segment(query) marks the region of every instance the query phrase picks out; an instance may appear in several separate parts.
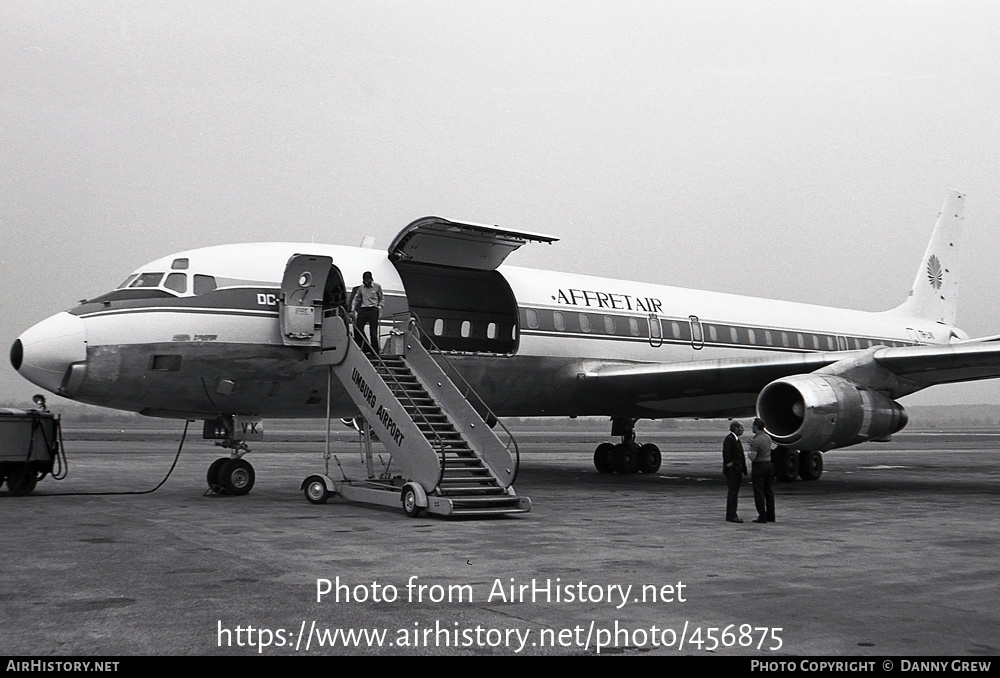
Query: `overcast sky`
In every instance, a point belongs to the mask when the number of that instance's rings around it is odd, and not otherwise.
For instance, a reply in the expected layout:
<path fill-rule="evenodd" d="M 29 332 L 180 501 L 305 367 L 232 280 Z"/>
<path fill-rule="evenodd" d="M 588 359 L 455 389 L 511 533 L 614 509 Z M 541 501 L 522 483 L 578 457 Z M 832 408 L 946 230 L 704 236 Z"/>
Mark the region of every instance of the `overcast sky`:
<path fill-rule="evenodd" d="M 972 335 L 1000 334 L 997 257 L 1000 239 L 1000 3 L 955 1 L 495 1 L 132 2 L 4 0 L 0 4 L 0 339 L 0 402 L 26 401 L 37 390 L 10 368 L 6 349 L 25 328 L 83 298 L 107 292 L 143 263 L 181 249 L 240 241 L 295 240 L 355 245 L 370 234 L 382 248 L 410 221 L 429 214 L 555 234 L 559 244 L 525 246 L 509 263 L 871 310 L 892 308 L 906 297 L 947 188 L 968 192 L 959 323 Z M 903 403 L 1000 402 L 1000 382 L 932 389 Z"/>

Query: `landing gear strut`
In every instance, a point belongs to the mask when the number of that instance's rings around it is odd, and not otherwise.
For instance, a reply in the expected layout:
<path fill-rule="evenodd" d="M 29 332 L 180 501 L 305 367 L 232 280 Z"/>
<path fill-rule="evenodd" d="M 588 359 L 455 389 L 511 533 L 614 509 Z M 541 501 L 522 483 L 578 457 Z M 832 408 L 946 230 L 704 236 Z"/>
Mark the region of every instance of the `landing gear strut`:
<path fill-rule="evenodd" d="M 647 473 L 654 473 L 659 470 L 661 463 L 661 453 L 656 445 L 648 443 L 640 446 L 635 441 L 634 427 L 637 420 L 632 418 L 613 417 L 611 436 L 621 436 L 622 443 L 617 444 L 603 443 L 595 449 L 594 460 L 595 467 L 601 474 L 614 472 L 625 474 L 640 472 Z"/>

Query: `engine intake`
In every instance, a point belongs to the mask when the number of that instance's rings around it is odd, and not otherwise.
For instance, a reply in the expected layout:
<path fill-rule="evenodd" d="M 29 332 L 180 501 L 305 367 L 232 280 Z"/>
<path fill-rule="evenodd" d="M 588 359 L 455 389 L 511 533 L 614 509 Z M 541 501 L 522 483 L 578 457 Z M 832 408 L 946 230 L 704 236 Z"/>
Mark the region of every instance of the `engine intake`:
<path fill-rule="evenodd" d="M 789 376 L 775 381 L 763 388 L 757 399 L 757 414 L 764 420 L 767 432 L 776 443 L 803 450 L 827 450 L 884 438 L 902 429 L 909 419 L 903 406 L 877 391 L 839 376 L 811 374 Z"/>

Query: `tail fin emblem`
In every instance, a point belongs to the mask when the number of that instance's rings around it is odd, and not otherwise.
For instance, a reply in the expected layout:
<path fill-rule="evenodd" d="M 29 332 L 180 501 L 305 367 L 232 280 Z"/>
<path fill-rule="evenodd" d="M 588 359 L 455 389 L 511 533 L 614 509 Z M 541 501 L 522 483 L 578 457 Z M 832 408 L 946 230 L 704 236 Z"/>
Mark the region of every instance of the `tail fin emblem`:
<path fill-rule="evenodd" d="M 943 270 L 940 261 L 936 255 L 932 255 L 928 260 L 927 269 L 927 273 L 930 284 L 936 289 L 940 289 L 943 281 Z"/>

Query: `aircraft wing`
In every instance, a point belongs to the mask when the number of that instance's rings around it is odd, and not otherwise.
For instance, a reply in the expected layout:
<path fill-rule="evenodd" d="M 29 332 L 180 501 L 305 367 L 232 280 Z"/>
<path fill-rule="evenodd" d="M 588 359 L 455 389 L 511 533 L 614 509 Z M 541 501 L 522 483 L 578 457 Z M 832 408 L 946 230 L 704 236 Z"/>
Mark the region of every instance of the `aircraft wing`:
<path fill-rule="evenodd" d="M 622 400 L 653 409 L 674 409 L 667 402 L 716 397 L 722 405 L 750 407 L 761 390 L 774 380 L 793 375 L 817 372 L 841 376 L 859 384 L 883 390 L 894 399 L 933 385 L 1000 377 L 1000 343 L 979 341 L 956 344 L 891 348 L 875 347 L 862 351 L 785 354 L 755 358 L 700 360 L 683 363 L 645 364 L 628 366 L 612 365 L 594 365 L 581 376 L 594 387 L 612 390 Z M 733 396 L 726 401 L 720 396 Z"/>

